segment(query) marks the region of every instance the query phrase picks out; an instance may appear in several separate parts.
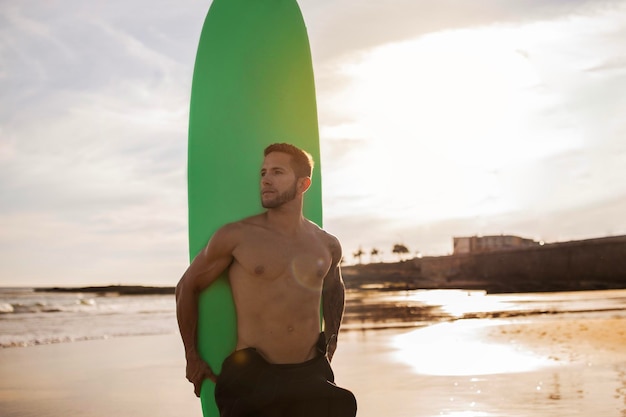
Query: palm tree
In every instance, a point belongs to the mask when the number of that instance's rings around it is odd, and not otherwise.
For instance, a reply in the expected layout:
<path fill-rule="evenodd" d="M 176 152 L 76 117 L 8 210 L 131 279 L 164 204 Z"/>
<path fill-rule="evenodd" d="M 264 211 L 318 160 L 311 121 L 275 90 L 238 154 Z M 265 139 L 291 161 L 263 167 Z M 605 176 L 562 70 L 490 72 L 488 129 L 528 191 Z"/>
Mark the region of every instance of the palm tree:
<path fill-rule="evenodd" d="M 409 249 L 403 244 L 395 244 L 393 248 L 392 253 L 397 253 L 401 261 L 403 260 L 403 255 L 409 253 Z"/>
<path fill-rule="evenodd" d="M 363 263 L 361 261 L 362 256 L 365 254 L 361 248 L 359 246 L 359 248 L 355 253 L 354 251 L 353 256 L 359 260 L 359 264 Z"/>
<path fill-rule="evenodd" d="M 371 252 L 370 253 L 370 262 L 372 262 L 374 258 L 378 258 L 381 252 L 376 248 L 372 248 Z"/>

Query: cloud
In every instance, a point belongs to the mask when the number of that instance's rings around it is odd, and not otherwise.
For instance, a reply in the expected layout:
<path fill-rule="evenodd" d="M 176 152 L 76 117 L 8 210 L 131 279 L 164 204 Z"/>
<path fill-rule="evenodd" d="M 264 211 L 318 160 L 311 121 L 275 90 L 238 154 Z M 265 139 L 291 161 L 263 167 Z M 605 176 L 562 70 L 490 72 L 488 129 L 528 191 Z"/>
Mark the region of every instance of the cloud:
<path fill-rule="evenodd" d="M 331 61 L 346 54 L 354 54 L 380 45 L 414 38 L 425 34 L 446 30 L 468 28 L 498 24 L 519 24 L 537 21 L 546 21 L 574 15 L 587 15 L 621 6 L 623 2 L 618 0 L 601 2 L 590 0 L 573 0 L 564 2 L 559 0 L 545 1 L 529 0 L 504 2 L 496 0 L 485 0 L 469 2 L 461 0 L 416 1 L 412 0 L 399 0 L 392 2 L 365 2 L 358 0 L 300 0 L 300 4 L 308 26 L 314 57 L 321 62 Z"/>
<path fill-rule="evenodd" d="M 4 96 L 0 102 L 0 192 L 3 196 L 0 215 L 3 230 L 0 246 L 4 247 L 2 280 L 9 280 L 15 275 L 34 282 L 65 282 L 85 280 L 151 282 L 176 279 L 186 261 L 186 196 L 185 173 L 188 101 L 195 48 L 194 42 L 185 42 L 177 48 L 178 41 L 168 36 L 167 26 L 173 22 L 197 20 L 199 33 L 203 15 L 191 19 L 180 12 L 194 13 L 189 7 L 156 16 L 153 9 L 130 18 L 122 3 L 109 2 L 90 6 L 77 2 L 60 7 L 44 4 L 0 7 L 1 32 L 7 35 L 0 44 L 4 67 L 0 81 Z M 188 25 L 179 25 L 178 34 L 191 33 Z M 176 59 L 184 53 L 190 55 L 183 60 Z"/>

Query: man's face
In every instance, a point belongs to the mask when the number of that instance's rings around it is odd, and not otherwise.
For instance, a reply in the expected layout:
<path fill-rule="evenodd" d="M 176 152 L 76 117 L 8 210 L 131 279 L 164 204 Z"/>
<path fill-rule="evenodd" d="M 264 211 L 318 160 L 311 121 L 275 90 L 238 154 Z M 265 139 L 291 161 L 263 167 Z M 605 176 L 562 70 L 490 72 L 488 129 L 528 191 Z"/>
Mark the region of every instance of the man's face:
<path fill-rule="evenodd" d="M 294 199 L 297 194 L 297 179 L 294 171 L 291 165 L 291 155 L 280 152 L 272 152 L 265 157 L 261 170 L 261 203 L 264 208 L 276 208 Z"/>

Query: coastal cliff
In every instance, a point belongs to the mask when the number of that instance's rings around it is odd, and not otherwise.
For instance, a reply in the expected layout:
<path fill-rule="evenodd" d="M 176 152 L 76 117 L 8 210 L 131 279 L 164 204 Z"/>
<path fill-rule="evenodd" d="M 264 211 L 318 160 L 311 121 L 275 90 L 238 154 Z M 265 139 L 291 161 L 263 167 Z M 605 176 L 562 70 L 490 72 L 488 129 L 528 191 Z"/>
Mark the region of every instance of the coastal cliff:
<path fill-rule="evenodd" d="M 347 289 L 482 289 L 491 293 L 612 289 L 626 288 L 626 236 L 611 237 L 549 244 L 534 247 L 434 257 L 423 257 L 396 263 L 382 263 L 348 266 L 343 266 L 343 276 Z"/>

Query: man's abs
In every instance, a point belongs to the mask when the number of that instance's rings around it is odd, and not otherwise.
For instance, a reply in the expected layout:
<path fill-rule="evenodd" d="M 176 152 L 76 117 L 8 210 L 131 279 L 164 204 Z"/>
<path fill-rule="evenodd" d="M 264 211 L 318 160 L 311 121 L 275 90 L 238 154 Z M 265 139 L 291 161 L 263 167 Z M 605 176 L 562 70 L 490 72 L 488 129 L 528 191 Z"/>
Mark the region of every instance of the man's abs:
<path fill-rule="evenodd" d="M 268 362 L 277 364 L 300 363 L 316 357 L 315 344 L 319 336 L 320 330 L 319 316 L 297 320 L 287 320 L 240 316 L 238 318 L 238 335 L 237 350 L 250 347 L 255 348 Z"/>

